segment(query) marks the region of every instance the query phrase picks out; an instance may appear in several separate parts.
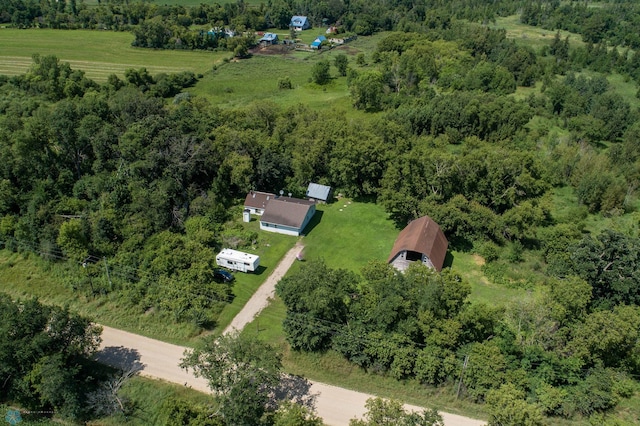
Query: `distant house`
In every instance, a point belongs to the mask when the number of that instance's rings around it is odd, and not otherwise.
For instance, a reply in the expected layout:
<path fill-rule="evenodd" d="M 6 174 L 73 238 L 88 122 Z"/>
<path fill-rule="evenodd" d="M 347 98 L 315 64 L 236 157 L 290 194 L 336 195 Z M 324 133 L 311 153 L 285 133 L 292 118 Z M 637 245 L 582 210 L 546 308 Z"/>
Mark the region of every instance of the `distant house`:
<path fill-rule="evenodd" d="M 320 35 L 310 44 L 310 47 L 313 49 L 320 49 L 321 47 L 322 42 L 327 40 L 326 36 Z"/>
<path fill-rule="evenodd" d="M 250 191 L 247 195 L 245 199 L 244 205 L 244 209 L 249 210 L 250 213 L 256 215 L 262 215 L 269 201 L 276 198 L 275 194 L 263 192 L 255 191 Z"/>
<path fill-rule="evenodd" d="M 315 183 L 310 183 L 306 192 L 306 196 L 311 200 L 315 201 L 315 200 L 319 201 L 326 202 L 330 199 L 331 193 L 331 187 L 329 186 L 322 185 Z"/>
<path fill-rule="evenodd" d="M 311 25 L 309 21 L 306 16 L 294 16 L 291 18 L 290 27 L 291 27 L 296 31 L 300 31 L 305 30 L 311 28 Z"/>
<path fill-rule="evenodd" d="M 267 45 L 278 44 L 278 35 L 274 33 L 270 33 L 268 32 L 263 35 L 263 37 L 258 40 L 260 44 Z"/>
<path fill-rule="evenodd" d="M 298 236 L 301 234 L 315 213 L 316 207 L 314 202 L 290 197 L 278 197 L 269 201 L 260 219 L 260 229 L 266 231 Z"/>
<path fill-rule="evenodd" d="M 448 242 L 444 234 L 436 222 L 426 215 L 411 222 L 399 233 L 387 262 L 391 264 L 398 270 L 403 271 L 413 262 L 420 262 L 425 265 L 435 269 L 441 272 L 443 266 L 448 246 Z"/>
<path fill-rule="evenodd" d="M 209 35 L 213 38 L 215 38 L 219 36 L 224 37 L 233 37 L 237 34 L 232 30 L 228 28 L 212 27 L 208 32 Z"/>

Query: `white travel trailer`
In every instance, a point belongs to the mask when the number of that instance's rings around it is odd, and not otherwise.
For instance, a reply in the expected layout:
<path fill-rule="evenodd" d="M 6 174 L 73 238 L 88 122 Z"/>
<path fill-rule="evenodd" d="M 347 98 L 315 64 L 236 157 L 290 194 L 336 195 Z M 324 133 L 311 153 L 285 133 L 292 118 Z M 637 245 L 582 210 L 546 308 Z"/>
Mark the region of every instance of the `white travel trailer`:
<path fill-rule="evenodd" d="M 251 272 L 256 271 L 259 266 L 260 257 L 256 255 L 225 248 L 216 257 L 216 262 L 218 266 L 237 271 L 246 272 Z"/>

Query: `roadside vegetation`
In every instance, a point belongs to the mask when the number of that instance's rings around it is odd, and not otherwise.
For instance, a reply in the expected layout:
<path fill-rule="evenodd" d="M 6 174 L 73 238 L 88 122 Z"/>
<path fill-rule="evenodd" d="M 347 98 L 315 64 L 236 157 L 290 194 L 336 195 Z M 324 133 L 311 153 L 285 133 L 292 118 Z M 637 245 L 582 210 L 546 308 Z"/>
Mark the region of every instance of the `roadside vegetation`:
<path fill-rule="evenodd" d="M 630 2 L 598 5 L 500 1 L 481 7 L 468 0 L 402 10 L 382 2 L 308 6 L 315 27 L 340 20 L 342 33 L 358 33 L 359 39 L 342 47 L 313 53 L 254 50 L 255 32 L 271 29 L 287 32 L 288 21 L 299 5 L 275 1 L 263 6 L 235 3 L 191 7 L 109 2 L 89 6 L 62 2 L 29 9 L 19 0 L 2 4 L 0 39 L 6 64 L 36 52 L 26 69 L 10 68 L 0 79 L 0 283 L 13 299 L 33 295 L 110 325 L 191 346 L 199 335 L 219 334 L 296 239 L 259 232 L 257 222 L 240 223 L 242 199 L 249 190 L 288 191 L 302 197 L 309 182 L 329 183 L 341 198 L 321 208 L 304 239 L 305 257 L 278 286 L 279 299 L 248 330 L 282 349 L 284 370 L 325 379 L 312 365 L 326 366 L 335 384 L 364 383 L 380 395 L 419 400 L 418 391 L 437 396 L 449 409 L 486 414 L 491 424 L 501 424 L 514 412 L 525 413 L 531 424 L 637 422 L 640 315 L 640 201 L 640 129 L 637 97 L 640 68 L 637 4 Z M 449 239 L 450 252 L 442 275 L 416 268 L 401 276 L 383 263 L 399 229 L 422 214 L 435 219 Z M 226 246 L 260 254 L 266 269 L 255 275 L 238 275 L 234 285 L 211 284 L 216 252 Z M 10 48 L 18 27 L 48 26 L 24 31 L 24 41 Z M 42 45 L 42 53 L 28 50 L 43 37 L 63 46 Z M 240 31 L 239 38 L 224 38 L 219 34 L 224 27 Z M 88 38 L 98 41 L 92 52 L 76 47 Z M 204 31 L 217 26 L 216 37 Z"/>

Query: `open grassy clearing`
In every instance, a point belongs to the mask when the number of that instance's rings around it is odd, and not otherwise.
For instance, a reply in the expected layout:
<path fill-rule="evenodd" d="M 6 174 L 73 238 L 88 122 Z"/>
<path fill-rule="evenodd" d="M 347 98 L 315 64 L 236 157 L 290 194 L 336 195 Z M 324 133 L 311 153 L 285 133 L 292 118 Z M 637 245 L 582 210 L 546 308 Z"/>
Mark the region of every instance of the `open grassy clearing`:
<path fill-rule="evenodd" d="M 330 52 L 317 53 L 295 52 L 285 54 L 269 55 L 256 54 L 249 59 L 231 61 L 218 65 L 214 71 L 206 75 L 190 92 L 196 95 L 204 97 L 217 106 L 224 108 L 238 108 L 254 102 L 270 101 L 282 106 L 291 106 L 303 103 L 313 109 L 336 109 L 352 116 L 365 114 L 351 109 L 351 101 L 346 83 L 346 77 L 339 77 L 333 65 L 330 71 L 333 77 L 331 82 L 323 86 L 310 82 L 313 66 L 316 61 L 325 59 L 333 63 L 333 56 L 341 50 L 335 49 Z M 290 91 L 278 89 L 278 79 L 289 77 L 293 87 Z"/>
<path fill-rule="evenodd" d="M 331 204 L 320 205 L 311 225 L 313 227 L 303 239 L 305 247 L 305 257 L 309 259 L 316 258 L 323 258 L 328 266 L 334 268 L 343 268 L 357 272 L 372 259 L 386 261 L 395 240 L 399 231 L 380 205 L 356 202 L 343 198 Z"/>
<path fill-rule="evenodd" d="M 578 223 L 584 225 L 584 230 L 593 234 L 597 235 L 605 230 L 612 230 L 630 235 L 640 236 L 640 204 L 637 199 L 632 200 L 632 213 L 619 215 L 605 216 L 599 213 L 595 214 L 589 214 L 585 206 L 579 204 L 577 197 L 571 187 L 555 188 L 552 195 L 553 208 L 552 215 L 557 221 L 565 223 Z"/>
<path fill-rule="evenodd" d="M 0 74 L 15 75 L 25 73 L 32 63 L 31 57 L 35 52 L 44 55 L 54 55 L 64 62 L 69 62 L 72 68 L 85 70 L 86 76 L 99 82 L 105 81 L 111 73 L 123 77 L 126 69 L 146 67 L 152 75 L 160 73 L 172 73 L 184 71 L 192 71 L 196 73 L 203 73 L 211 69 L 214 64 L 229 56 L 229 52 L 210 52 L 142 49 L 130 46 L 134 36 L 128 32 L 35 29 L 20 30 L 4 28 L 0 30 Z"/>
<path fill-rule="evenodd" d="M 273 55 L 254 55 L 251 59 L 229 61 L 218 66 L 216 70 L 206 76 L 190 91 L 197 95 L 207 98 L 214 104 L 223 108 L 236 108 L 244 106 L 250 103 L 268 100 L 285 106 L 303 103 L 312 108 L 341 108 L 346 109 L 350 104 L 345 77 L 336 78 L 324 87 L 309 82 L 313 63 L 309 61 Z M 278 78 L 289 77 L 293 86 L 292 90 L 278 90 Z M 337 74 L 334 68 L 332 74 Z"/>
<path fill-rule="evenodd" d="M 545 45 L 550 45 L 554 38 L 557 31 L 546 30 L 540 27 L 531 26 L 520 22 L 520 15 L 513 15 L 506 17 L 498 17 L 493 25 L 489 26 L 494 29 L 505 29 L 507 33 L 507 37 L 515 40 L 520 43 L 526 44 L 536 49 Z M 560 34 L 563 41 L 568 35 L 571 47 L 581 46 L 584 44 L 580 35 L 566 31 L 561 30 Z"/>

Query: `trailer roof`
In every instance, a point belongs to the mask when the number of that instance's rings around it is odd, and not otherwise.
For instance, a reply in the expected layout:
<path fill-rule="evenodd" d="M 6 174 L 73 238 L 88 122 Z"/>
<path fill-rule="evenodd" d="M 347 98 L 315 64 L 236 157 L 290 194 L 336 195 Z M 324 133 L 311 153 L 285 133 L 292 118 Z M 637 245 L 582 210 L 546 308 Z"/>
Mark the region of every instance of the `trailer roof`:
<path fill-rule="evenodd" d="M 260 259 L 258 255 L 247 253 L 231 249 L 225 248 L 217 255 L 236 260 L 244 260 L 248 261 L 253 262 L 257 259 Z"/>

